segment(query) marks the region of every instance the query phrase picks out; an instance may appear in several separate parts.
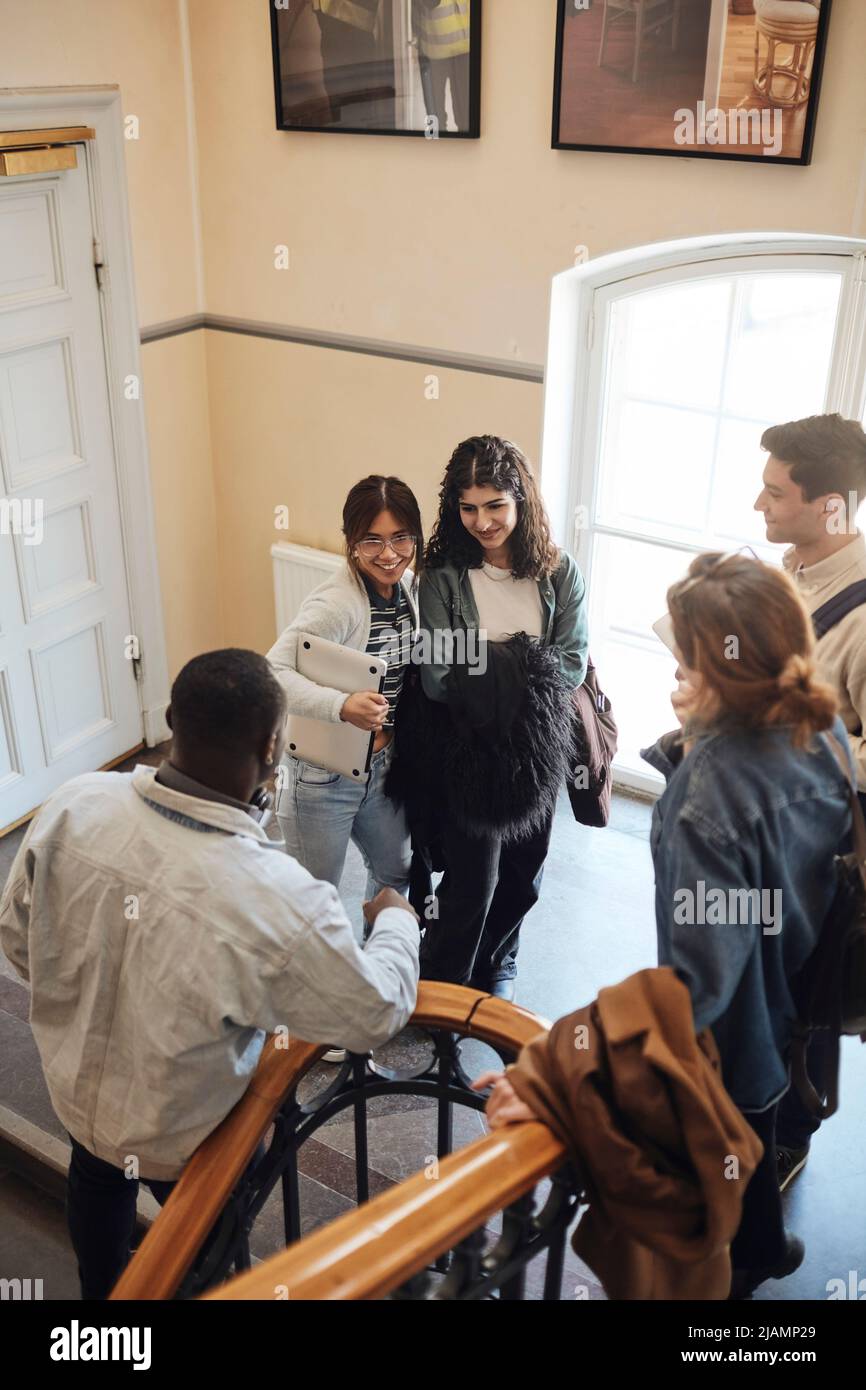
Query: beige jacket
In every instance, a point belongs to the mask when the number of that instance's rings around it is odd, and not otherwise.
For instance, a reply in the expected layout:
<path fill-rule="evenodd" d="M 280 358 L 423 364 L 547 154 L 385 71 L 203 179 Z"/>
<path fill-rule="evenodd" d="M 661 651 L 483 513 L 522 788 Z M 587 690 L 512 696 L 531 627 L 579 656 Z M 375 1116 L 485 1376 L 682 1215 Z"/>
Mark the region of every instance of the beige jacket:
<path fill-rule="evenodd" d="M 839 713 L 848 731 L 851 749 L 857 769 L 859 790 L 866 792 L 866 629 L 866 605 L 861 605 L 828 632 L 817 644 L 816 656 L 821 677 L 833 687 L 839 699 Z M 810 614 L 851 584 L 866 579 L 866 537 L 859 532 L 852 541 L 835 554 L 811 566 L 796 568 L 791 549 L 783 557 L 783 564 L 791 575 Z"/>
<path fill-rule="evenodd" d="M 419 930 L 410 912 L 391 907 L 380 913 L 366 950 L 360 950 L 335 888 L 311 876 L 242 809 L 186 795 L 155 782 L 155 769 L 139 766 L 132 774 L 96 773 L 70 780 L 42 806 L 19 850 L 0 901 L 0 941 L 9 960 L 32 988 L 31 1021 L 53 1106 L 65 1128 L 94 1155 L 118 1167 L 137 1157 L 142 1178 L 178 1178 L 186 1160 L 242 1096 L 259 1059 L 266 1033 L 284 1029 L 293 1037 L 366 1051 L 399 1032 L 415 1008 Z"/>

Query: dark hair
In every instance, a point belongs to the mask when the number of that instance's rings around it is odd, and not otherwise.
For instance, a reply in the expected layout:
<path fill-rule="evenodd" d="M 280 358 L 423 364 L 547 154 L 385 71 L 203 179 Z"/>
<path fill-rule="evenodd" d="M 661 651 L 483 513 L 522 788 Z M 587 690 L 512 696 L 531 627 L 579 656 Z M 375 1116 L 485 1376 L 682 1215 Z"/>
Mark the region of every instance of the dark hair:
<path fill-rule="evenodd" d="M 810 501 L 828 494 L 841 494 L 847 503 L 850 491 L 856 494 L 858 505 L 866 498 L 866 434 L 858 421 L 844 419 L 839 413 L 814 416 L 767 429 L 761 439 L 761 446 L 789 468 L 792 481 L 801 487 L 805 500 Z"/>
<path fill-rule="evenodd" d="M 499 437 L 484 435 L 469 438 L 457 446 L 450 459 L 440 491 L 439 513 L 427 550 L 427 564 L 433 568 L 449 563 L 472 568 L 481 567 L 484 549 L 463 525 L 459 508 L 462 493 L 473 486 L 488 487 L 509 493 L 517 502 L 518 520 L 509 541 L 512 572 L 515 578 L 540 578 L 553 572 L 559 564 L 560 554 L 551 537 L 548 519 L 530 463 L 516 445 Z"/>
<path fill-rule="evenodd" d="M 670 587 L 667 597 L 676 643 L 685 665 L 701 676 L 701 685 L 690 702 L 687 717 L 700 727 L 711 727 L 717 722 L 732 721 L 748 728 L 789 726 L 795 746 L 805 746 L 816 732 L 831 727 L 838 704 L 832 688 L 819 678 L 814 658 L 815 641 L 810 617 L 790 577 L 782 570 L 752 557 L 711 552 L 695 557 L 685 579 Z"/>
<path fill-rule="evenodd" d="M 228 749 L 241 753 L 254 752 L 264 743 L 285 714 L 286 704 L 284 692 L 266 658 L 254 651 L 239 649 L 224 649 L 200 654 L 185 665 L 174 681 L 170 696 L 172 733 L 183 742 Z"/>
<path fill-rule="evenodd" d="M 354 547 L 367 535 L 376 516 L 383 511 L 390 511 L 402 526 L 415 538 L 416 548 L 413 566 L 416 582 L 424 563 L 424 546 L 422 522 L 418 503 L 410 487 L 396 476 L 370 475 L 354 485 L 347 496 L 342 515 L 347 561 L 358 582 L 362 583 L 359 567 L 354 556 Z"/>

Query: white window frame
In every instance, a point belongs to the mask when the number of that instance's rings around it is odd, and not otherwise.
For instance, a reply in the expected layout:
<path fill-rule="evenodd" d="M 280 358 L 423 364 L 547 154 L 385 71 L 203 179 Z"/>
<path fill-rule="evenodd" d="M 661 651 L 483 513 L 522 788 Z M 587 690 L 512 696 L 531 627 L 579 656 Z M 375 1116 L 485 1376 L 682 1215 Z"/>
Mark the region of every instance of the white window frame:
<path fill-rule="evenodd" d="M 0 131 L 90 126 L 96 135 L 77 147 L 87 166 L 94 233 L 101 247 L 103 288 L 100 300 L 123 541 L 132 630 L 139 639 L 142 661 L 138 692 L 142 715 L 142 738 L 152 747 L 170 736 L 165 720 L 170 688 L 166 650 L 144 406 L 140 391 L 138 400 L 126 399 L 123 380 L 133 374 L 141 384 L 140 337 L 129 221 L 121 94 L 116 86 L 87 88 L 0 89 Z"/>
<path fill-rule="evenodd" d="M 657 287 L 752 270 L 826 270 L 841 275 L 840 307 L 824 409 L 862 420 L 866 409 L 866 240 L 796 233 L 742 233 L 724 236 L 696 238 L 641 247 L 589 261 L 555 277 L 552 286 L 541 461 L 541 486 L 556 541 L 575 555 L 592 589 L 592 540 L 596 534 L 621 536 L 684 551 L 684 558 L 702 551 L 700 545 L 653 537 L 595 521 L 610 305 L 626 296 Z M 658 795 L 658 778 L 648 770 L 646 774 L 615 766 L 616 783 Z M 579 517 L 589 517 L 588 526 L 580 526 Z"/>

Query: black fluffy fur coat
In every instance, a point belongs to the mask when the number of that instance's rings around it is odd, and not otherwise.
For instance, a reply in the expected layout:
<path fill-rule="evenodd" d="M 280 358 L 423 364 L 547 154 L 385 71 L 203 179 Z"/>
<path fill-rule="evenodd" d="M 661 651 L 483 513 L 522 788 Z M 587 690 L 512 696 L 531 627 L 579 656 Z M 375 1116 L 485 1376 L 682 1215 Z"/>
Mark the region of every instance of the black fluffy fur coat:
<path fill-rule="evenodd" d="M 575 748 L 572 690 L 561 672 L 555 651 L 520 633 L 505 643 L 489 643 L 487 671 L 472 674 L 464 667 L 452 667 L 446 682 L 447 704 L 430 700 L 423 694 L 418 667 L 409 668 L 397 713 L 393 764 L 385 787 L 388 794 L 405 805 L 415 843 L 434 845 L 443 816 L 472 835 L 496 834 L 506 841 L 522 840 L 543 827 L 555 808 L 558 791 L 569 774 Z"/>

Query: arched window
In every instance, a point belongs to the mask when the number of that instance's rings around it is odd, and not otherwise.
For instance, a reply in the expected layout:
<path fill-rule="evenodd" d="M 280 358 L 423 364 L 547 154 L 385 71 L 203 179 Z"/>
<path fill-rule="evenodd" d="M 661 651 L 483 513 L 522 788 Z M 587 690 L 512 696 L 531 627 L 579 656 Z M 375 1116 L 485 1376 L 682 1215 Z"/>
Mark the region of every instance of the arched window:
<path fill-rule="evenodd" d="M 767 546 L 761 519 L 753 510 L 766 457 L 759 446 L 767 426 L 829 410 L 863 420 L 866 403 L 866 241 L 795 234 L 741 234 L 654 245 L 590 261 L 553 280 L 542 455 L 542 487 L 558 541 L 576 553 L 589 585 L 591 649 L 621 728 L 617 778 L 628 785 L 655 790 L 660 781 L 637 752 L 671 726 L 672 659 L 650 628 L 666 610 L 665 591 L 700 551 L 750 544 L 760 555 L 781 559 L 781 548 Z"/>

